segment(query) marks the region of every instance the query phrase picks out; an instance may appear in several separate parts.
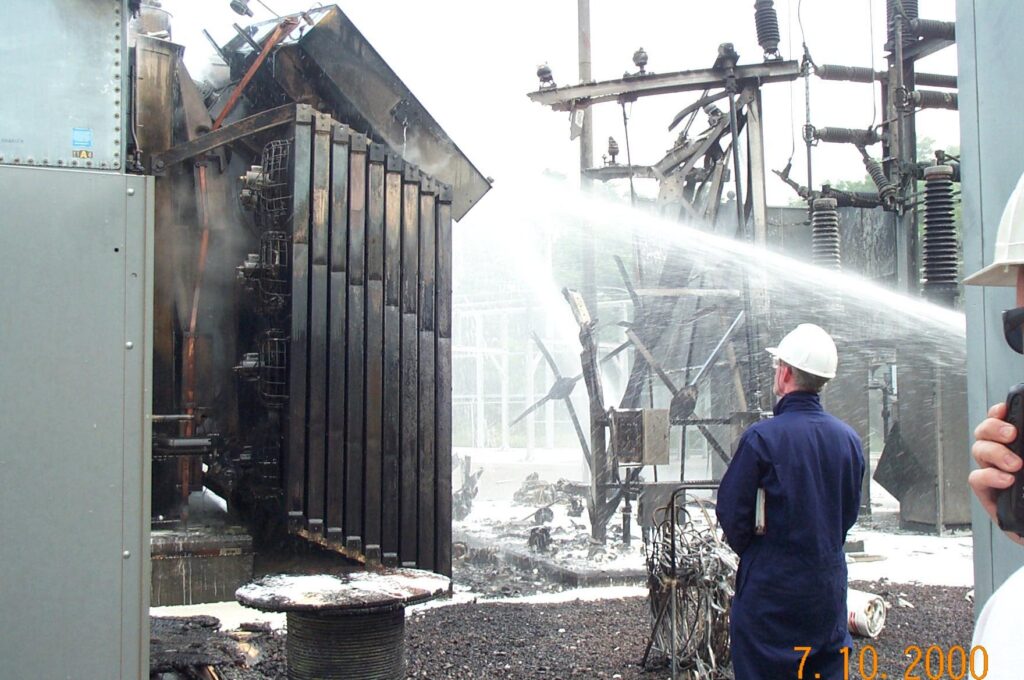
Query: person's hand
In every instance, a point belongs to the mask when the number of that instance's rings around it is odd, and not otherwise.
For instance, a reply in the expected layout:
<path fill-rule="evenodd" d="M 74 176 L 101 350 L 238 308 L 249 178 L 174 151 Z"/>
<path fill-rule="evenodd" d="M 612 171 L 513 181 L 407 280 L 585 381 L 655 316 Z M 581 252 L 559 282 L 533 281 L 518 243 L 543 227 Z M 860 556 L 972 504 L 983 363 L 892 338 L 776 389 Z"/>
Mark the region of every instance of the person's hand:
<path fill-rule="evenodd" d="M 1015 428 L 1002 419 L 1006 417 L 1006 403 L 999 403 L 990 408 L 987 418 L 978 425 L 974 432 L 975 442 L 972 447 L 972 453 L 980 468 L 969 473 L 968 482 L 984 508 L 994 522 L 998 523 L 996 511 L 996 499 L 1000 491 L 1010 487 L 1014 481 L 1014 473 L 1020 469 L 1022 464 L 1021 458 L 1014 454 L 1006 445 L 1013 442 L 1018 434 Z M 1024 545 L 1024 538 L 1012 532 L 1004 532 L 1011 540 Z"/>

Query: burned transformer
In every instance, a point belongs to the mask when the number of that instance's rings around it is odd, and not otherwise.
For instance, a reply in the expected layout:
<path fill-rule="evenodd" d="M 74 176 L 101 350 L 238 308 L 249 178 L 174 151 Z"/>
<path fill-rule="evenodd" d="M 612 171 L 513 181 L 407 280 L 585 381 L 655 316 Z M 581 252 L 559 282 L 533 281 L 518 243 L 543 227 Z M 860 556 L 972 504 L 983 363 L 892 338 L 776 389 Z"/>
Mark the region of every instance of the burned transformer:
<path fill-rule="evenodd" d="M 490 186 L 338 7 L 331 5 L 239 29 L 236 37 L 216 50 L 230 72 L 226 82 L 193 82 L 182 61 L 182 48 L 161 37 L 139 33 L 135 39 L 135 112 L 138 134 L 130 147 L 138 169 L 156 175 L 153 526 L 173 529 L 188 522 L 189 495 L 206 487 L 223 497 L 263 546 L 291 534 L 364 563 L 410 566 L 451 573 L 451 229 Z"/>

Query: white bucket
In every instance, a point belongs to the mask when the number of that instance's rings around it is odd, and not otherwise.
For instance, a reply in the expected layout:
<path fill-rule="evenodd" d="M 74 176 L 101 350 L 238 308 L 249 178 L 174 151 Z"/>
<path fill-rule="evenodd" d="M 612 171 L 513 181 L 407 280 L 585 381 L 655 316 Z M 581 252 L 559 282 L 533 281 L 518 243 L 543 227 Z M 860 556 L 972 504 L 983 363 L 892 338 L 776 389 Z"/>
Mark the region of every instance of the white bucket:
<path fill-rule="evenodd" d="M 847 604 L 848 614 L 848 626 L 851 633 L 858 636 L 874 638 L 878 636 L 885 624 L 886 610 L 884 600 L 875 594 L 848 588 Z"/>

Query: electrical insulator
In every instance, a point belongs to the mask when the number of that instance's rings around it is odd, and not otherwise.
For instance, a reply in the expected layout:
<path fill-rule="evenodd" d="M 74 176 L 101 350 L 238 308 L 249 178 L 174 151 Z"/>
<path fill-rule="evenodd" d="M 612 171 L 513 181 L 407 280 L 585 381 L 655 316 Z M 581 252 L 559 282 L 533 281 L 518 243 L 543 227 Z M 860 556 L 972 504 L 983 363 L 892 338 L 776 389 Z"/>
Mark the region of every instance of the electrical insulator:
<path fill-rule="evenodd" d="M 231 0 L 230 6 L 233 11 L 242 16 L 253 16 L 253 11 L 248 6 L 248 0 Z"/>
<path fill-rule="evenodd" d="M 839 222 L 836 199 L 830 198 L 818 198 L 813 201 L 812 224 L 812 264 L 826 269 L 837 270 L 841 269 Z"/>
<path fill-rule="evenodd" d="M 894 202 L 896 195 L 896 189 L 887 178 L 883 169 L 881 163 L 867 156 L 865 156 L 863 161 L 866 169 L 877 189 L 880 197 L 884 204 L 890 204 Z"/>
<path fill-rule="evenodd" d="M 634 52 L 632 59 L 634 64 L 639 70 L 639 75 L 645 75 L 645 68 L 648 63 L 648 55 L 644 49 L 641 47 Z"/>
<path fill-rule="evenodd" d="M 925 168 L 925 207 L 923 245 L 923 285 L 925 296 L 952 307 L 956 299 L 959 278 L 958 269 L 959 251 L 954 216 L 953 169 L 946 165 L 936 165 Z"/>
<path fill-rule="evenodd" d="M 830 127 L 822 127 L 814 129 L 814 136 L 817 140 L 828 143 L 847 143 L 854 144 L 858 146 L 869 146 L 878 143 L 881 139 L 878 132 L 874 128 L 861 129 L 857 129 Z"/>
<path fill-rule="evenodd" d="M 778 49 L 780 41 L 780 32 L 778 19 L 773 0 L 755 0 L 755 19 L 758 42 L 764 52 L 765 59 L 781 59 Z"/>
<path fill-rule="evenodd" d="M 725 114 L 714 102 L 710 102 L 704 106 L 703 109 L 708 117 L 708 124 L 712 127 L 717 126 L 720 121 L 724 118 Z"/>
<path fill-rule="evenodd" d="M 913 35 L 917 37 L 948 40 L 955 40 L 955 23 L 944 21 L 924 19 L 917 18 L 911 21 L 909 28 Z"/>
<path fill-rule="evenodd" d="M 910 99 L 913 105 L 922 108 L 958 110 L 958 94 L 955 92 L 947 92 L 935 90 L 917 90 L 910 93 Z"/>
<path fill-rule="evenodd" d="M 616 158 L 620 151 L 619 146 L 614 138 L 610 136 L 608 139 L 608 147 L 607 152 L 610 159 L 610 164 L 615 166 L 616 162 Z"/>
<path fill-rule="evenodd" d="M 815 75 L 824 80 L 846 81 L 868 83 L 873 83 L 875 79 L 874 71 L 871 68 L 829 64 L 820 64 L 815 67 Z"/>
<path fill-rule="evenodd" d="M 556 87 L 551 69 L 547 63 L 538 66 L 536 74 L 540 82 L 540 89 L 546 89 Z"/>
<path fill-rule="evenodd" d="M 888 28 L 887 47 L 893 54 L 895 50 L 895 30 L 896 22 L 900 17 L 897 7 L 897 3 L 901 4 L 906 15 L 902 29 L 902 44 L 905 48 L 917 41 L 908 20 L 912 21 L 918 18 L 918 0 L 887 0 L 887 24 Z"/>

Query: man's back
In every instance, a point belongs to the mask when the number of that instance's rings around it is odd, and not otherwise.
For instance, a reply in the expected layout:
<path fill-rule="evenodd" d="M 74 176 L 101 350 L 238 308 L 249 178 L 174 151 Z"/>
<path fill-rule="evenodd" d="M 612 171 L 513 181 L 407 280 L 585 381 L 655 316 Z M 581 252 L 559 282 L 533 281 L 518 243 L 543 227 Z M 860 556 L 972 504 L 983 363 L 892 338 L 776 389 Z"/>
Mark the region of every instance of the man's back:
<path fill-rule="evenodd" d="M 763 450 L 771 468 L 764 481 L 767 525 L 764 542 L 810 560 L 828 559 L 841 552 L 846 533 L 856 520 L 864 465 L 859 438 L 849 426 L 825 411 L 797 407 L 752 427 L 749 435 L 760 440 L 754 445 Z"/>
<path fill-rule="evenodd" d="M 846 533 L 856 520 L 864 465 L 859 438 L 850 427 L 822 409 L 818 395 L 795 391 L 779 402 L 776 417 L 753 425 L 741 438 L 735 457 L 722 481 L 717 504 L 720 523 L 731 545 L 740 556 L 755 541 L 792 555 L 792 559 L 810 564 L 832 559 L 841 551 Z M 766 530 L 764 536 L 754 536 L 754 510 L 749 500 L 759 487 L 766 491 Z"/>
<path fill-rule="evenodd" d="M 846 534 L 857 518 L 864 465 L 859 439 L 852 429 L 823 410 L 817 393 L 791 392 L 776 405 L 776 417 L 753 426 L 745 432 L 720 486 L 717 505 L 718 519 L 728 541 L 741 558 L 732 613 L 733 658 L 737 680 L 759 677 L 789 677 L 801 658 L 793 647 L 812 647 L 807 669 L 834 674 L 840 659 L 839 649 L 850 642 L 845 626 L 846 568 L 842 548 Z M 754 534 L 757 489 L 765 490 L 765 534 Z"/>

